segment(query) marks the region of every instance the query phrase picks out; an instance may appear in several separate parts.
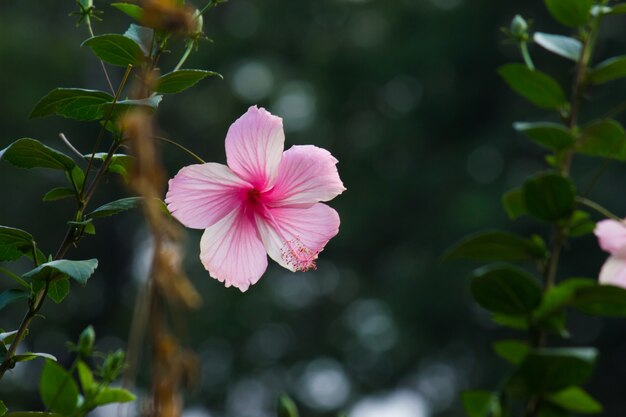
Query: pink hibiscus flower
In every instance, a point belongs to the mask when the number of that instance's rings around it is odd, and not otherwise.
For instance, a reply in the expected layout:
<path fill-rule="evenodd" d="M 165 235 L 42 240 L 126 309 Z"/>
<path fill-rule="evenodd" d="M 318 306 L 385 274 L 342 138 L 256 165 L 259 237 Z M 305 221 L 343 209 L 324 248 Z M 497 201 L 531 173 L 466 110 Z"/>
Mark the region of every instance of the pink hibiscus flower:
<path fill-rule="evenodd" d="M 243 292 L 259 280 L 267 267 L 267 254 L 282 266 L 292 271 L 305 271 L 315 268 L 315 261 L 329 240 L 337 234 L 340 222 L 337 212 L 320 201 L 330 201 L 345 190 L 336 168 L 337 160 L 326 150 L 311 145 L 295 146 L 284 152 L 284 135 L 281 118 L 272 115 L 264 109 L 253 106 L 230 127 L 225 140 L 226 155 L 228 166 L 216 163 L 197 164 L 185 167 L 171 180 L 165 200 L 172 215 L 187 227 L 205 230 L 200 243 L 200 259 L 210 275 L 229 286 L 235 286 Z"/>
<path fill-rule="evenodd" d="M 601 269 L 599 279 L 600 283 L 618 286 L 626 288 L 626 223 L 613 220 L 604 220 L 597 223 L 594 233 L 598 238 L 599 244 L 603 250 L 612 254 L 606 261 Z"/>

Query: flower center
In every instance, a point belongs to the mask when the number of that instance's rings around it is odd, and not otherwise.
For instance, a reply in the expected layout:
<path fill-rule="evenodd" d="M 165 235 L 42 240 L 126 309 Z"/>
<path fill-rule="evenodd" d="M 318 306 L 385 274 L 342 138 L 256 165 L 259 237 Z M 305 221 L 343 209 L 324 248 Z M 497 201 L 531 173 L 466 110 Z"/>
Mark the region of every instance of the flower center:
<path fill-rule="evenodd" d="M 257 205 L 255 204 L 259 204 L 263 201 L 262 200 L 261 192 L 255 188 L 251 189 L 247 192 L 247 198 L 248 202 Z"/>

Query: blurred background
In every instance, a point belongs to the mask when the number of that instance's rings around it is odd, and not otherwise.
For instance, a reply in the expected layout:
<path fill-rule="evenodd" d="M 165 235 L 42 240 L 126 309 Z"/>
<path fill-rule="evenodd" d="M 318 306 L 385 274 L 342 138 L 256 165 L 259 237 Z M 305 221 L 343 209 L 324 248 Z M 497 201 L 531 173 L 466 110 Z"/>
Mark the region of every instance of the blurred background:
<path fill-rule="evenodd" d="M 272 417 L 278 392 L 287 392 L 298 402 L 303 416 L 333 416 L 342 409 L 352 417 L 427 417 L 463 415 L 457 396 L 466 388 L 494 388 L 509 368 L 490 351 L 493 339 L 517 334 L 496 328 L 469 297 L 467 275 L 478 264 L 441 262 L 444 250 L 463 235 L 486 228 L 502 228 L 547 237 L 548 229 L 522 218 L 511 224 L 500 205 L 500 195 L 543 166 L 543 151 L 512 131 L 512 121 L 542 119 L 545 114 L 510 92 L 496 74 L 496 66 L 519 58 L 513 45 L 504 45 L 501 30 L 517 12 L 533 20 L 536 30 L 566 34 L 548 15 L 541 1 L 507 0 L 320 0 L 314 1 L 232 0 L 205 14 L 205 32 L 215 43 L 204 42 L 184 67 L 219 71 L 225 77 L 204 79 L 198 87 L 165 99 L 157 115 L 162 134 L 185 145 L 208 161 L 225 162 L 224 139 L 229 125 L 255 103 L 284 118 L 287 146 L 310 143 L 330 150 L 339 160 L 338 169 L 348 191 L 330 203 L 341 214 L 341 233 L 328 244 L 314 272 L 293 274 L 272 263 L 262 280 L 245 294 L 211 279 L 198 260 L 200 231 L 189 230 L 186 237 L 186 268 L 203 299 L 202 309 L 188 313 L 180 330 L 185 345 L 196 351 L 202 368 L 186 397 L 186 417 Z M 0 1 L 0 149 L 20 137 L 32 137 L 62 150 L 57 134 L 62 131 L 83 152 L 90 151 L 99 126 L 57 118 L 27 120 L 30 111 L 40 98 L 56 86 L 106 89 L 98 61 L 80 44 L 88 35 L 68 14 L 76 8 L 73 1 Z M 73 286 L 68 300 L 59 306 L 48 302 L 42 312 L 46 319 L 35 321 L 24 346 L 29 350 L 51 352 L 67 364 L 66 340 L 75 340 L 86 325 L 94 324 L 102 351 L 125 347 L 137 288 L 145 280 L 150 250 L 145 225 L 137 212 L 97 221 L 97 235 L 86 239 L 68 256 L 74 259 L 100 258 L 100 267 L 85 288 Z M 48 253 L 62 240 L 72 202 L 42 203 L 42 194 L 64 182 L 61 174 L 44 170 L 20 170 L 0 162 L 0 224 L 27 229 Z M 602 354 L 589 389 L 606 407 L 604 416 L 626 416 L 626 322 L 570 314 L 571 340 L 565 344 L 598 346 Z M 0 396 L 15 408 L 38 408 L 37 383 L 42 364 L 34 361 L 17 366 L 0 385 Z M 591 235 L 574 241 L 564 254 L 559 276 L 595 276 L 605 258 Z M 624 192 L 626 169 L 613 162 L 590 196 L 617 213 L 626 214 Z M 625 18 L 608 18 L 605 23 L 596 59 L 626 53 Z M 626 84 L 623 80 L 594 92 L 592 104 L 584 108 L 583 119 L 594 118 L 625 98 Z M 568 62 L 532 46 L 536 65 L 569 86 L 572 70 Z M 132 21 L 104 1 L 95 1 L 105 21 L 94 25 L 96 33 L 123 32 Z M 574 160 L 574 180 L 583 187 L 603 162 L 596 159 Z M 128 195 L 124 184 L 113 178 L 101 188 L 93 206 Z M 162 152 L 170 176 L 194 160 L 170 146 Z M 0 313 L 0 328 L 14 329 L 23 314 L 23 307 L 15 303 Z M 183 50 L 182 39 L 161 62 L 164 73 L 173 68 Z M 110 69 L 116 85 L 121 77 L 120 68 Z M 112 410 L 93 415 L 114 415 Z"/>

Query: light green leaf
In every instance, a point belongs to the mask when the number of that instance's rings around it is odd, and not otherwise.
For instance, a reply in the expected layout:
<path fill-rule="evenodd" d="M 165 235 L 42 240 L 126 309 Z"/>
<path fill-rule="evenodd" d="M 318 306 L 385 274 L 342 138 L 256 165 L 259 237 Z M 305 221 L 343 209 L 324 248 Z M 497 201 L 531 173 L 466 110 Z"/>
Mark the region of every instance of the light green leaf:
<path fill-rule="evenodd" d="M 12 359 L 16 362 L 20 362 L 29 361 L 38 358 L 42 358 L 52 360 L 56 362 L 57 358 L 50 354 L 46 353 L 27 352 L 23 354 L 14 355 Z"/>
<path fill-rule="evenodd" d="M 524 358 L 529 351 L 529 347 L 527 342 L 516 340 L 506 339 L 508 340 L 500 340 L 493 343 L 493 348 L 496 353 L 501 357 L 511 363 L 516 365 L 520 363 Z"/>
<path fill-rule="evenodd" d="M 114 154 L 111 159 L 108 170 L 109 172 L 116 173 L 122 176 L 127 183 L 130 178 L 130 172 L 131 172 L 135 162 L 135 158 L 132 156 L 124 154 Z M 97 160 L 103 161 L 106 159 L 107 153 L 96 153 L 93 157 Z M 91 158 L 91 154 L 84 156 L 87 158 Z"/>
<path fill-rule="evenodd" d="M 3 416 L 7 413 L 8 409 L 5 405 L 3 401 L 0 401 L 0 417 Z"/>
<path fill-rule="evenodd" d="M 98 394 L 94 400 L 94 405 L 101 405 L 113 403 L 121 403 L 133 401 L 137 398 L 130 391 L 120 388 L 116 388 L 106 387 Z"/>
<path fill-rule="evenodd" d="M 585 126 L 580 133 L 578 143 L 577 152 L 585 155 L 616 159 L 622 161 L 626 160 L 626 133 L 620 123 L 611 119 L 606 119 L 593 122 Z"/>
<path fill-rule="evenodd" d="M 84 285 L 94 272 L 98 265 L 97 259 L 77 261 L 63 259 L 45 263 L 30 271 L 24 274 L 23 278 L 27 279 L 48 281 L 53 280 L 58 280 L 66 278 L 70 278 Z"/>
<path fill-rule="evenodd" d="M 4 344 L 11 344 L 15 336 L 18 332 L 16 329 L 15 331 L 3 332 L 0 333 L 0 341 Z"/>
<path fill-rule="evenodd" d="M 150 54 L 150 49 L 153 43 L 154 31 L 153 29 L 133 24 L 131 24 L 129 28 L 124 34 L 124 35 L 138 44 L 143 52 L 144 56 L 148 57 Z"/>
<path fill-rule="evenodd" d="M 540 304 L 542 295 L 541 289 L 537 281 L 529 274 L 520 268 L 504 264 L 496 264 L 477 269 L 473 274 L 470 289 L 475 300 L 484 308 L 492 312 L 508 315 L 527 315 Z"/>
<path fill-rule="evenodd" d="M 12 289 L 3 291 L 0 295 L 0 310 L 1 310 L 11 303 L 28 298 L 29 296 L 28 292 L 22 290 Z"/>
<path fill-rule="evenodd" d="M 48 289 L 47 296 L 51 299 L 57 304 L 61 303 L 69 293 L 70 287 L 69 280 L 66 278 L 60 279 L 50 282 Z M 37 293 L 45 287 L 46 283 L 47 282 L 39 280 L 37 281 L 33 281 L 32 286 L 33 292 Z"/>
<path fill-rule="evenodd" d="M 500 405 L 497 397 L 494 393 L 487 391 L 474 390 L 472 391 L 464 391 L 461 395 L 461 400 L 465 411 L 468 417 L 497 417 L 501 415 Z"/>
<path fill-rule="evenodd" d="M 43 117 L 51 115 L 58 115 L 67 118 L 83 121 L 97 120 L 104 117 L 104 104 L 113 100 L 112 96 L 104 92 L 100 91 L 72 88 L 58 88 L 53 90 L 40 100 L 31 113 L 29 117 L 34 118 Z"/>
<path fill-rule="evenodd" d="M 63 187 L 57 187 L 47 192 L 43 197 L 43 201 L 48 202 L 55 201 L 63 199 L 72 197 L 76 197 L 76 192 L 72 189 L 67 188 Z"/>
<path fill-rule="evenodd" d="M 626 55 L 622 55 L 605 60 L 592 69 L 589 75 L 590 81 L 594 84 L 601 84 L 615 80 L 626 76 Z"/>
<path fill-rule="evenodd" d="M 574 144 L 575 139 L 568 129 L 566 129 L 563 125 L 549 122 L 517 122 L 513 124 L 514 129 L 523 133 L 534 142 L 539 145 L 552 150 L 559 150 L 564 149 Z"/>
<path fill-rule="evenodd" d="M 125 211 L 135 208 L 139 204 L 142 199 L 141 197 L 130 197 L 111 202 L 99 207 L 86 216 L 96 218 L 102 217 L 106 217 L 118 214 Z"/>
<path fill-rule="evenodd" d="M 141 7 L 135 4 L 127 3 L 123 3 L 111 3 L 111 5 L 137 21 L 141 21 L 143 19 L 144 11 Z"/>
<path fill-rule="evenodd" d="M 56 362 L 47 359 L 44 366 L 41 377 L 39 386 L 40 396 L 46 408 L 52 411 L 67 415 L 71 414 L 76 410 L 79 399 L 78 387 L 70 374 Z"/>
<path fill-rule="evenodd" d="M 587 23 L 591 16 L 590 12 L 593 5 L 593 0 L 544 0 L 547 7 L 550 13 L 556 20 L 565 25 L 574 28 L 579 27 Z"/>
<path fill-rule="evenodd" d="M 119 101 L 116 103 L 112 114 L 114 118 L 118 118 L 123 115 L 127 112 L 132 109 L 138 108 L 142 108 L 149 111 L 155 111 L 162 100 L 163 96 L 161 95 L 157 95 L 149 98 L 136 100 L 130 99 Z M 108 102 L 107 106 L 111 106 L 113 104 Z"/>
<path fill-rule="evenodd" d="M 570 223 L 569 237 L 579 237 L 587 235 L 593 232 L 597 223 L 591 220 L 589 214 L 583 211 L 578 210 L 573 213 Z"/>
<path fill-rule="evenodd" d="M 215 72 L 189 69 L 184 69 L 168 73 L 160 77 L 157 81 L 156 91 L 160 93 L 169 94 L 177 93 L 185 90 L 197 84 L 199 81 L 208 76 L 219 76 L 221 79 L 221 75 Z"/>
<path fill-rule="evenodd" d="M 582 49 L 582 43 L 578 40 L 570 37 L 559 35 L 550 34 L 539 32 L 533 34 L 533 41 L 545 49 L 558 55 L 571 60 L 575 62 L 579 61 Z"/>
<path fill-rule="evenodd" d="M 491 231 L 489 232 L 482 232 L 466 237 L 449 249 L 443 257 L 447 259 L 470 259 L 487 261 L 492 260 L 524 261 L 525 260 L 542 260 L 545 256 L 545 247 L 540 246 L 537 242 L 519 236 L 511 233 L 499 231 Z"/>
<path fill-rule="evenodd" d="M 283 394 L 278 398 L 277 407 L 277 417 L 299 417 L 299 413 L 297 407 L 291 398 L 287 394 Z"/>
<path fill-rule="evenodd" d="M 88 365 L 81 361 L 77 361 L 77 371 L 79 379 L 82 389 L 83 393 L 87 394 L 90 393 L 96 384 L 94 380 L 92 372 Z"/>
<path fill-rule="evenodd" d="M 563 408 L 577 413 L 590 414 L 595 414 L 603 411 L 603 406 L 590 395 L 580 387 L 574 386 L 546 396 L 545 399 L 550 402 Z"/>
<path fill-rule="evenodd" d="M 524 182 L 522 189 L 523 189 L 524 203 L 528 213 L 537 218 L 549 222 L 555 222 L 569 217 L 573 212 L 575 201 L 576 191 L 570 180 L 556 173 L 550 172 L 544 172 L 531 177 Z"/>
<path fill-rule="evenodd" d="M 559 84 L 552 78 L 546 74 L 536 70 L 530 70 L 523 64 L 512 63 L 499 67 L 498 72 L 513 90 L 537 106 L 542 108 L 553 109 L 561 108 L 567 104 L 567 100 L 565 94 Z"/>
<path fill-rule="evenodd" d="M 25 255 L 32 253 L 33 247 L 33 239 L 32 235 L 25 231 L 20 229 L 4 226 L 0 226 L 0 261 L 13 261 L 18 259 Z"/>
<path fill-rule="evenodd" d="M 70 171 L 74 168 L 75 163 L 71 158 L 64 154 L 43 144 L 35 139 L 27 138 L 21 138 L 11 144 L 6 148 L 0 152 L 0 158 L 8 162 L 17 167 L 24 168 L 34 168 L 36 167 Z"/>
<path fill-rule="evenodd" d="M 140 46 L 133 40 L 125 36 L 117 34 L 106 34 L 104 35 L 96 36 L 88 39 L 81 44 L 91 48 L 95 55 L 103 61 L 116 66 L 126 67 L 129 65 L 136 67 L 140 65 L 143 54 Z"/>
<path fill-rule="evenodd" d="M 502 203 L 505 210 L 510 219 L 513 220 L 523 215 L 527 214 L 527 212 L 524 201 L 523 193 L 521 188 L 515 188 L 505 193 L 502 198 Z"/>

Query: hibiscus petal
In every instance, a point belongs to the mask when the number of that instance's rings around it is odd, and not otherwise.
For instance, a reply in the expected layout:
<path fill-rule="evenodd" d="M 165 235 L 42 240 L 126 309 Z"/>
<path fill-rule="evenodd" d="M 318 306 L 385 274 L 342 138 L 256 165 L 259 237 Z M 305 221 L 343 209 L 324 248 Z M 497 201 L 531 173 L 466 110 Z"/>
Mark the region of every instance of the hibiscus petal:
<path fill-rule="evenodd" d="M 338 174 L 336 166 L 338 161 L 327 150 L 311 145 L 297 145 L 284 152 L 278 170 L 277 180 L 272 190 L 267 193 L 267 200 L 277 206 L 312 204 L 322 201 L 329 201 L 346 190 Z"/>
<path fill-rule="evenodd" d="M 200 244 L 201 251 L 200 256 L 201 261 L 211 276 L 224 283 L 227 287 L 234 286 L 245 292 L 250 286 L 258 281 L 267 267 L 267 256 L 263 245 L 258 236 L 254 220 L 245 214 L 243 210 L 237 209 L 204 231 Z"/>
<path fill-rule="evenodd" d="M 613 220 L 604 220 L 599 222 L 598 222 L 594 231 L 599 240 L 599 244 L 602 249 L 614 255 L 622 256 L 626 254 L 626 224 Z"/>
<path fill-rule="evenodd" d="M 261 238 L 269 256 L 283 267 L 293 271 L 305 271 L 315 267 L 315 260 L 329 240 L 337 234 L 340 222 L 337 212 L 325 204 L 317 203 L 308 208 L 286 207 L 278 207 L 268 208 L 264 216 L 256 215 L 256 222 Z"/>
<path fill-rule="evenodd" d="M 271 187 L 275 182 L 284 147 L 284 133 L 282 125 L 282 119 L 271 114 L 264 109 L 251 106 L 248 111 L 233 123 L 230 127 L 225 140 L 226 153 L 228 166 L 239 176 L 250 183 L 261 192 Z"/>
<path fill-rule="evenodd" d="M 227 166 L 215 163 L 207 163 L 188 166 L 181 169 L 175 177 L 169 181 L 169 188 L 165 200 L 172 215 L 187 227 L 193 228 L 204 229 L 216 223 L 241 204 L 242 193 L 252 186 L 233 173 Z"/>
<path fill-rule="evenodd" d="M 601 270 L 599 278 L 600 283 L 618 286 L 626 288 L 626 260 L 624 259 L 613 256 L 610 256 L 604 264 Z"/>

